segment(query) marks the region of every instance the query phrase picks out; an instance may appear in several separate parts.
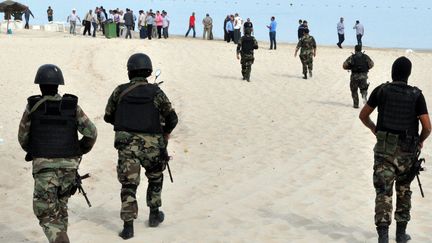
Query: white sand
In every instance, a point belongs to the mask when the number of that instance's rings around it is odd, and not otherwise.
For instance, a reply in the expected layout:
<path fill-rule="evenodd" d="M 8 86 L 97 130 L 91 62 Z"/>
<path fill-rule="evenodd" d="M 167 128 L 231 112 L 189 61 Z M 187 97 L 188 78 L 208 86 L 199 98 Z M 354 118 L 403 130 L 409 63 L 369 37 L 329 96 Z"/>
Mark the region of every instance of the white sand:
<path fill-rule="evenodd" d="M 60 87 L 61 94 L 72 93 L 79 96 L 81 106 L 98 128 L 98 140 L 93 150 L 83 158 L 80 173 L 90 172 L 92 177 L 83 183 L 93 206 L 89 209 L 81 195 L 72 196 L 69 205 L 70 224 L 68 232 L 71 242 L 124 242 L 117 236 L 123 224 L 119 217 L 120 201 L 120 186 L 116 177 L 117 152 L 113 149 L 113 128 L 102 120 L 108 97 L 117 85 L 127 81 L 126 62 L 131 53 L 142 52 L 149 54 L 153 61 L 153 67 L 162 69 L 163 87 L 179 115 L 180 121 L 172 136 L 168 150 L 174 158 L 171 164 L 175 183 L 171 184 L 166 172 L 163 193 L 163 208 L 167 220 L 156 229 L 147 227 L 148 210 L 145 204 L 146 181 L 144 175 L 138 192 L 140 211 L 135 224 L 135 237 L 128 242 L 376 242 L 374 223 L 374 190 L 372 184 L 372 173 L 374 136 L 357 119 L 359 110 L 353 109 L 349 88 L 349 74 L 341 68 L 343 61 L 352 53 L 352 48 L 319 47 L 312 79 L 301 80 L 301 64 L 298 58 L 293 58 L 294 46 L 280 44 L 277 51 L 268 51 L 268 43 L 261 43 L 252 69 L 251 84 L 241 80 L 240 65 L 235 56 L 235 45 L 219 41 L 207 41 L 178 38 L 153 41 L 93 38 L 35 31 L 18 31 L 12 36 L 0 35 L 1 66 L 0 91 L 0 137 L 5 141 L 0 146 L 0 242 L 46 242 L 45 237 L 32 210 L 33 181 L 30 163 L 24 162 L 24 154 L 17 141 L 18 125 L 28 96 L 40 93 L 33 81 L 37 68 L 42 64 L 53 63 L 61 67 L 67 84 Z M 412 220 L 408 228 L 413 237 L 413 242 L 432 242 L 432 213 L 430 208 L 432 195 L 432 178 L 428 172 L 422 177 L 426 198 L 422 200 L 416 184 L 412 185 L 413 199 Z M 430 72 L 432 64 L 432 52 L 415 52 L 408 55 L 414 66 L 410 82 L 423 90 L 428 104 L 432 107 L 432 90 Z M 391 65 L 396 58 L 406 54 L 404 50 L 365 49 L 376 64 L 370 73 L 371 89 L 390 78 Z M 427 140 L 423 153 L 429 163 L 432 159 L 431 143 Z M 390 233 L 394 241 L 394 224 Z"/>

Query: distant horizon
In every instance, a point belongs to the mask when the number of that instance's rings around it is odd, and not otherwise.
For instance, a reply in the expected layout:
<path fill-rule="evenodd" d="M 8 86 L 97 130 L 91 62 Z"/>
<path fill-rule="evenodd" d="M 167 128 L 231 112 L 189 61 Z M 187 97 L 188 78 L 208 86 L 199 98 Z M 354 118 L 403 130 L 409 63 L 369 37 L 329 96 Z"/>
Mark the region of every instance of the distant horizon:
<path fill-rule="evenodd" d="M 170 33 L 174 35 L 184 35 L 187 29 L 188 19 L 192 11 L 196 12 L 196 24 L 197 38 L 202 38 L 202 20 L 208 12 L 213 19 L 213 31 L 215 38 L 223 38 L 223 21 L 226 15 L 238 12 L 245 19 L 250 17 L 254 25 L 254 31 L 256 38 L 260 41 L 269 41 L 267 26 L 271 16 L 275 16 L 278 23 L 277 34 L 277 41 L 292 44 L 297 42 L 297 35 L 298 19 L 307 19 L 312 34 L 320 45 L 336 46 L 337 38 L 336 25 L 340 17 L 345 17 L 345 41 L 342 46 L 352 46 L 356 44 L 355 32 L 352 28 L 356 19 L 365 25 L 365 34 L 363 38 L 363 45 L 378 48 L 390 48 L 424 50 L 431 50 L 432 36 L 432 28 L 422 27 L 423 26 L 432 26 L 432 2 L 417 0 L 408 2 L 401 0 L 383 0 L 378 3 L 371 0 L 346 0 L 310 1 L 306 2 L 300 1 L 284 1 L 280 0 L 254 1 L 238 0 L 234 1 L 162 0 L 158 1 L 152 0 L 147 3 L 136 0 L 126 0 L 122 2 L 111 0 L 89 2 L 82 0 L 77 0 L 73 2 L 66 2 L 58 0 L 29 0 L 20 2 L 29 6 L 35 17 L 30 19 L 30 25 L 41 25 L 47 23 L 46 11 L 49 5 L 54 9 L 54 21 L 65 22 L 72 8 L 76 8 L 79 15 L 83 17 L 88 10 L 102 5 L 106 10 L 118 8 L 123 9 L 127 7 L 134 10 L 137 15 L 140 9 L 166 10 L 171 20 Z"/>

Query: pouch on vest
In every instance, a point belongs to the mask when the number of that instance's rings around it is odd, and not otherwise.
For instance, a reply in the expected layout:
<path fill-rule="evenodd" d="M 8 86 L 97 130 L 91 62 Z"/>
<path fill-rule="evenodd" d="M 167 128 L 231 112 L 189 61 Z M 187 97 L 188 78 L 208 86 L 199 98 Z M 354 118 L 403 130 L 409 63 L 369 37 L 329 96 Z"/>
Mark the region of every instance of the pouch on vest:
<path fill-rule="evenodd" d="M 374 148 L 374 152 L 378 153 L 389 154 L 391 154 L 390 155 L 395 153 L 398 145 L 399 136 L 398 135 L 380 131 L 376 133 L 377 142 Z"/>

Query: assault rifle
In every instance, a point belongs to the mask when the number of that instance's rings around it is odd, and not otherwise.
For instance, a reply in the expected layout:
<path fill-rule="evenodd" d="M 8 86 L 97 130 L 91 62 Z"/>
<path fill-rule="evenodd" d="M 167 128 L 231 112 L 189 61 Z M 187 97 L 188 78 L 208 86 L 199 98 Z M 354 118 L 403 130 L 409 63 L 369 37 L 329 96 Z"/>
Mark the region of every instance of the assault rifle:
<path fill-rule="evenodd" d="M 167 147 L 163 148 L 165 149 L 161 149 L 161 157 L 166 166 L 167 167 L 170 179 L 170 180 L 173 184 L 173 179 L 169 164 L 169 162 L 171 159 L 171 158 L 168 154 Z"/>
<path fill-rule="evenodd" d="M 75 181 L 76 187 L 78 191 L 78 193 L 81 193 L 84 197 L 89 207 L 91 207 L 91 204 L 87 196 L 87 195 L 82 186 L 82 180 L 86 179 L 90 177 L 89 173 L 84 174 L 86 175 L 80 176 L 78 172 L 77 171 Z"/>
<path fill-rule="evenodd" d="M 421 171 L 425 171 L 425 168 L 421 165 L 426 162 L 424 158 L 419 158 L 421 151 L 419 150 L 417 150 L 415 158 L 414 163 L 408 175 L 408 179 L 412 181 L 414 178 L 414 176 L 417 180 L 421 194 L 423 198 L 425 197 L 424 194 L 419 176 Z"/>

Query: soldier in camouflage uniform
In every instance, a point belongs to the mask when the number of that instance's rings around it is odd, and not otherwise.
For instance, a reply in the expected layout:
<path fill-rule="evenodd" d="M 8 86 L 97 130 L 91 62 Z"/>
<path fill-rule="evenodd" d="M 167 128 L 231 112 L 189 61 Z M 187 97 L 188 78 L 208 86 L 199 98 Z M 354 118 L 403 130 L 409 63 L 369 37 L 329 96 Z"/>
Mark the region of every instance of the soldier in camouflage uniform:
<path fill-rule="evenodd" d="M 243 80 L 247 80 L 249 83 L 250 79 L 251 67 L 254 62 L 254 49 L 258 49 L 258 44 L 256 39 L 251 34 L 252 29 L 247 27 L 244 31 L 245 34 L 240 39 L 238 43 L 237 50 L 237 59 L 240 59 L 240 61 L 242 68 L 242 72 Z M 241 55 L 241 60 L 240 58 Z"/>
<path fill-rule="evenodd" d="M 359 89 L 363 99 L 363 103 L 366 103 L 367 99 L 367 90 L 369 86 L 367 82 L 368 76 L 368 72 L 374 65 L 374 64 L 370 57 L 362 52 L 362 45 L 355 45 L 355 54 L 351 55 L 343 64 L 343 68 L 346 70 L 351 70 L 351 74 L 350 87 L 351 92 L 353 101 L 353 108 L 359 108 L 359 104 L 358 89 Z"/>
<path fill-rule="evenodd" d="M 118 161 L 117 170 L 118 180 L 122 184 L 121 193 L 121 211 L 120 216 L 124 223 L 123 231 L 118 235 L 124 239 L 128 239 L 134 237 L 133 221 L 138 216 L 138 206 L 136 198 L 137 187 L 140 183 L 140 176 L 141 166 L 145 168 L 148 180 L 147 197 L 147 206 L 150 207 L 149 222 L 149 227 L 157 227 L 164 219 L 164 213 L 158 209 L 162 206 L 161 195 L 163 183 L 163 174 L 168 160 L 166 150 L 169 135 L 175 127 L 178 121 L 177 116 L 164 92 L 155 84 L 148 83 L 147 78 L 152 74 L 152 64 L 150 59 L 146 54 L 138 53 L 130 57 L 127 65 L 130 82 L 121 85 L 116 88 L 109 99 L 106 108 L 104 119 L 107 123 L 114 125 L 115 135 L 115 147 L 118 151 Z"/>
<path fill-rule="evenodd" d="M 406 232 L 407 223 L 410 219 L 411 195 L 410 185 L 412 180 L 409 176 L 416 158 L 416 152 L 423 147 L 423 143 L 431 132 L 431 126 L 425 99 L 420 89 L 408 85 L 407 81 L 411 71 L 411 63 L 405 56 L 396 60 L 392 67 L 392 82 L 383 84 L 374 89 L 359 116 L 364 125 L 376 136 L 377 142 L 374 148 L 374 168 L 373 181 L 376 193 L 375 206 L 375 222 L 380 243 L 389 243 L 388 230 L 391 223 L 393 186 L 395 183 L 396 197 L 396 208 L 394 217 L 397 223 L 396 230 L 396 242 L 401 243 L 408 242 L 411 238 Z M 370 119 L 370 115 L 378 106 L 378 118 L 377 125 Z M 420 135 L 418 134 L 419 119 L 422 126 Z"/>
<path fill-rule="evenodd" d="M 35 83 L 40 85 L 42 95 L 28 97 L 28 103 L 20 123 L 18 137 L 20 145 L 27 152 L 26 161 L 33 161 L 33 175 L 35 183 L 33 198 L 33 210 L 49 242 L 62 243 L 70 242 L 67 235 L 68 220 L 67 203 L 69 198 L 76 190 L 76 180 L 77 171 L 82 155 L 90 151 L 96 141 L 97 133 L 96 128 L 83 111 L 77 104 L 78 100 L 77 96 L 66 94 L 62 96 L 57 93 L 58 85 L 63 85 L 64 81 L 61 71 L 57 66 L 48 64 L 40 67 L 36 76 Z M 77 131 L 84 136 L 79 141 Z"/>
<path fill-rule="evenodd" d="M 316 55 L 316 43 L 314 37 L 309 35 L 309 29 L 304 29 L 304 34 L 302 38 L 298 42 L 294 56 L 295 57 L 297 56 L 297 52 L 301 47 L 300 55 L 299 55 L 303 68 L 303 79 L 307 79 L 307 72 L 309 69 L 309 76 L 312 77 L 313 63 L 313 59 Z"/>

